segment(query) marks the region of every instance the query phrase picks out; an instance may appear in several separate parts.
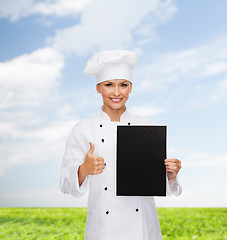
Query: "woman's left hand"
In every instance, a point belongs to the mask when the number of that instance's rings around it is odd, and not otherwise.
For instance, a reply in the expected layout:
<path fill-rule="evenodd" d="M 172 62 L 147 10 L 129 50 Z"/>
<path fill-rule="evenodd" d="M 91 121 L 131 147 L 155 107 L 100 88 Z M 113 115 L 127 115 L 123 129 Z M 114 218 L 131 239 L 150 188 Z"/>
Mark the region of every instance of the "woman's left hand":
<path fill-rule="evenodd" d="M 181 161 L 177 159 L 165 159 L 164 162 L 166 163 L 164 163 L 166 167 L 168 180 L 171 180 L 176 177 L 176 176 L 182 167 L 181 165 Z"/>

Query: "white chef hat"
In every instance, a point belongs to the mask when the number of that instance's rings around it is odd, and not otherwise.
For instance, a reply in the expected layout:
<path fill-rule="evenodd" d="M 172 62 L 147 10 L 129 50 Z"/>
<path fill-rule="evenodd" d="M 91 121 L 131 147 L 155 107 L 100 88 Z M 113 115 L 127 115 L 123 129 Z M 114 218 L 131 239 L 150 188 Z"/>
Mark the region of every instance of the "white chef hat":
<path fill-rule="evenodd" d="M 132 51 L 124 50 L 107 50 L 109 51 L 104 51 L 99 53 L 95 55 L 89 59 L 84 70 L 85 73 L 92 76 L 96 77 L 97 84 L 104 81 L 115 79 L 124 79 L 128 80 L 132 83 L 132 71 L 136 64 L 138 58 L 136 52 Z"/>

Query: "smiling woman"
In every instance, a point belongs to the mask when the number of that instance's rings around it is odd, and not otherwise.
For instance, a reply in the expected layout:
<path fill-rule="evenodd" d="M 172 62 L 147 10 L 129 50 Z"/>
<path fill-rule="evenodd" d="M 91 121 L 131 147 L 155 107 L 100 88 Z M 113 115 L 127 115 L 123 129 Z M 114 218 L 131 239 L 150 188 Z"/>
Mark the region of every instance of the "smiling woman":
<path fill-rule="evenodd" d="M 103 102 L 104 104 L 103 111 L 107 113 L 113 121 L 120 121 L 119 115 L 120 116 L 126 109 L 125 104 L 128 99 L 132 89 L 132 83 L 129 81 L 122 79 L 113 79 L 115 80 L 101 82 L 101 83 L 97 84 L 96 87 L 97 92 L 101 94 L 102 96 Z"/>
<path fill-rule="evenodd" d="M 157 213 L 154 200 L 152 196 L 116 196 L 116 134 L 117 126 L 125 125 L 144 124 L 151 123 L 150 120 L 129 112 L 125 105 L 132 90 L 132 72 L 137 60 L 137 56 L 135 52 L 129 51 L 105 51 L 96 55 L 89 60 L 85 69 L 85 73 L 96 77 L 97 82 L 96 89 L 103 99 L 103 105 L 98 114 L 90 118 L 82 120 L 75 125 L 68 139 L 62 166 L 60 187 L 62 192 L 78 197 L 83 196 L 89 188 L 88 210 L 85 237 L 86 240 L 102 240 L 106 239 L 111 240 L 161 240 L 161 232 Z M 181 167 L 181 162 L 176 159 L 165 159 L 165 164 L 167 172 L 166 185 L 166 195 L 180 195 L 182 190 L 177 175 Z M 142 164 L 142 160 L 137 164 Z"/>

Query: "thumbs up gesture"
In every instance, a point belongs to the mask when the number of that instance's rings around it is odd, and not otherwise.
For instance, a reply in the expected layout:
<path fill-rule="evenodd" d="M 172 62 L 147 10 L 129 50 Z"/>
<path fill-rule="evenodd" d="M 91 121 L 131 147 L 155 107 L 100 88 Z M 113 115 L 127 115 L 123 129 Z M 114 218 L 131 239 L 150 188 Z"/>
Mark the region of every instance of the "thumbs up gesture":
<path fill-rule="evenodd" d="M 95 147 L 93 143 L 91 142 L 89 142 L 90 146 L 90 148 L 86 155 L 84 163 L 80 166 L 83 168 L 83 173 L 86 175 L 96 175 L 102 173 L 105 166 L 104 158 L 97 156 L 95 156 L 93 155 Z"/>

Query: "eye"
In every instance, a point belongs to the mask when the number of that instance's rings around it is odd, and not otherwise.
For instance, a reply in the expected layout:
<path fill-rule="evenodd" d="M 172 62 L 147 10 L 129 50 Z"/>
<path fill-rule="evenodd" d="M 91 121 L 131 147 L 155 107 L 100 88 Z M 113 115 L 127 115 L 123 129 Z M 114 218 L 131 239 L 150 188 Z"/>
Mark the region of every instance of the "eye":
<path fill-rule="evenodd" d="M 112 86 L 112 83 L 108 83 L 106 84 L 104 85 L 108 87 Z"/>
<path fill-rule="evenodd" d="M 123 87 L 127 87 L 129 85 L 124 83 L 120 85 Z"/>

